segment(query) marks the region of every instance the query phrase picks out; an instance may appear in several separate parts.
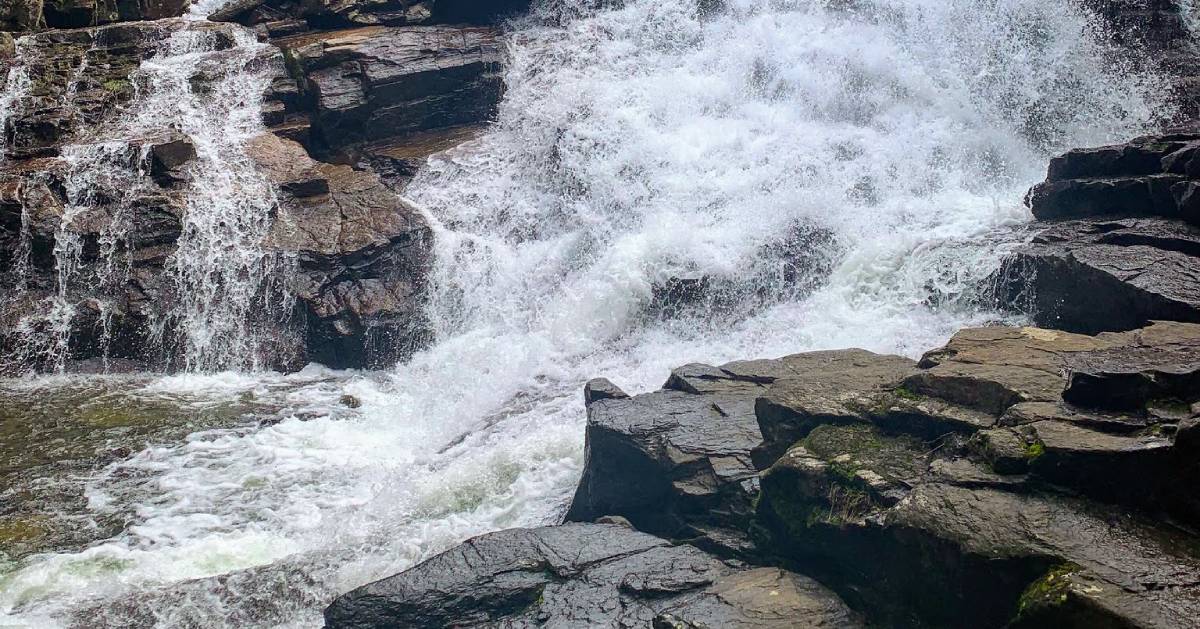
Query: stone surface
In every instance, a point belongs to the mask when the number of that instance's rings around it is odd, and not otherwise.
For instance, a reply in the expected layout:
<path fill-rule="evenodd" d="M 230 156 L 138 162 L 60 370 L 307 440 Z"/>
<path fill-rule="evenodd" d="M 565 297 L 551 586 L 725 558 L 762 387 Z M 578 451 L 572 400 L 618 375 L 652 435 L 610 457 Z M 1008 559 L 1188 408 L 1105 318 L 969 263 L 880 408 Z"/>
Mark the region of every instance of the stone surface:
<path fill-rule="evenodd" d="M 1007 301 L 1031 313 L 1039 325 L 1086 333 L 1137 328 L 1152 320 L 1200 321 L 1200 272 L 1196 269 L 1200 254 L 1200 228 L 1175 220 L 1156 218 L 1118 218 L 1073 220 L 1047 225 L 1035 235 L 1031 243 L 1020 249 L 1008 263 L 1009 284 L 1004 289 Z"/>
<path fill-rule="evenodd" d="M 388 190 L 374 173 L 312 160 L 299 144 L 266 133 L 251 141 L 247 151 L 281 193 L 280 208 L 267 239 L 266 246 L 297 257 L 298 267 L 290 286 L 299 300 L 306 326 L 306 358 L 337 367 L 381 366 L 392 363 L 414 346 L 419 335 L 419 292 L 431 244 L 430 230 L 419 212 Z"/>
<path fill-rule="evenodd" d="M 736 554 L 747 551 L 745 533 L 753 498 L 757 491 L 757 470 L 753 461 L 764 440 L 760 425 L 780 439 L 796 430 L 783 412 L 764 420 L 778 404 L 763 397 L 771 391 L 794 393 L 817 374 L 837 374 L 841 376 L 806 399 L 814 405 L 823 405 L 818 412 L 830 414 L 829 405 L 851 404 L 861 396 L 856 390 L 842 396 L 839 386 L 871 388 L 884 381 L 896 384 L 912 370 L 912 361 L 896 357 L 883 357 L 859 350 L 794 355 L 775 360 L 739 361 L 716 367 L 694 363 L 674 370 L 663 390 L 632 397 L 595 395 L 609 385 L 589 384 L 584 396 L 589 397 L 584 473 L 566 519 L 586 522 L 607 514 L 626 517 L 639 529 L 670 537 L 690 539 L 710 549 Z"/>
<path fill-rule="evenodd" d="M 392 27 L 374 26 L 280 40 L 295 75 L 303 81 L 305 92 L 313 99 L 311 142 L 320 151 L 343 152 L 354 146 L 428 130 L 483 122 L 490 118 L 501 95 L 500 60 L 496 29 L 489 27 Z"/>
<path fill-rule="evenodd" d="M 721 627 L 858 627 L 862 622 L 832 593 L 810 579 L 775 568 L 752 569 L 725 563 L 691 546 L 678 546 L 623 526 L 579 523 L 551 527 L 506 530 L 472 539 L 401 574 L 358 588 L 338 598 L 324 612 L 328 629 L 451 626 L 498 627 L 568 626 Z"/>
<path fill-rule="evenodd" d="M 991 327 L 963 330 L 918 362 L 856 350 L 800 354 L 779 359 L 681 367 L 673 372 L 663 390 L 630 398 L 604 395 L 612 383 L 596 380 L 587 387 L 588 419 L 585 471 L 567 519 L 621 516 L 636 527 L 747 561 L 801 566 L 881 626 L 915 627 L 1186 626 L 1200 609 L 1200 558 L 1190 529 L 1200 523 L 1200 511 L 1191 489 L 1200 479 L 1200 324 L 1159 321 L 1142 329 L 1092 336 L 1034 328 Z M 757 428 L 763 442 L 751 447 Z"/>
<path fill-rule="evenodd" d="M 788 381 L 779 379 L 764 396 L 794 410 L 808 431 L 762 474 L 755 529 L 759 545 L 801 565 L 879 623 L 890 626 L 1048 626 L 1187 626 L 1200 607 L 1199 562 L 1191 534 L 1173 523 L 1200 523 L 1190 488 L 1200 479 L 1196 440 L 1200 325 L 1161 321 L 1141 330 L 1088 336 L 1030 328 L 986 328 L 962 330 L 943 348 L 927 353 L 916 369 L 864 411 L 812 412 L 810 403 L 774 395 Z M 927 426 L 946 425 L 938 416 L 985 418 L 939 435 Z M 1170 521 L 1139 515 L 1170 513 Z M 843 377 L 833 372 L 826 385 Z"/>
<path fill-rule="evenodd" d="M 306 2 L 291 0 L 238 0 L 209 16 L 213 21 L 235 21 L 248 26 L 273 23 L 289 18 L 298 18 L 317 28 L 326 29 L 376 25 L 401 26 L 443 24 L 492 24 L 527 11 L 530 0 L 314 0 Z"/>

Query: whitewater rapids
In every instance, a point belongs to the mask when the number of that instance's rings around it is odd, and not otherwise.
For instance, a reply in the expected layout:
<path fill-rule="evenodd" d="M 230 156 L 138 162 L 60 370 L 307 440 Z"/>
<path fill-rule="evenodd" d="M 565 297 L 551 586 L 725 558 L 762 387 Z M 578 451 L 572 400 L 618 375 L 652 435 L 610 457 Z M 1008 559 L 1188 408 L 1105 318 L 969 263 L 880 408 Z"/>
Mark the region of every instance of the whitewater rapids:
<path fill-rule="evenodd" d="M 82 550 L 0 561 L 0 627 L 123 626 L 131 620 L 162 626 L 319 627 L 321 608 L 340 592 L 405 568 L 470 536 L 499 528 L 553 523 L 565 509 L 582 466 L 582 384 L 603 375 L 632 393 L 658 388 L 672 366 L 848 347 L 915 356 L 944 342 L 956 328 L 994 321 L 978 289 L 1029 219 L 1020 199 L 1057 151 L 1123 139 L 1145 130 L 1170 111 L 1157 77 L 1133 70 L 1105 47 L 1103 34 L 1068 0 L 884 0 L 849 2 L 726 0 L 723 12 L 698 16 L 694 0 L 628 0 L 615 8 L 594 8 L 585 0 L 546 0 L 507 34 L 507 92 L 496 123 L 478 140 L 430 161 L 406 192 L 435 225 L 436 254 L 427 309 L 437 339 L 431 347 L 387 372 L 333 372 L 314 366 L 294 375 L 225 372 L 97 378 L 57 377 L 1 383 L 3 395 L 36 397 L 74 388 L 100 387 L 119 400 L 170 404 L 167 422 L 182 423 L 208 409 L 252 398 L 260 410 L 244 422 L 158 442 L 69 483 L 88 498 L 85 510 L 71 517 L 123 518 L 122 532 Z M 706 277 L 732 289 L 718 311 L 686 308 L 668 317 L 653 308 L 655 288 L 677 277 Z M 797 284 L 778 281 L 773 246 L 799 227 L 803 259 L 828 270 Z M 349 394 L 362 404 L 351 410 L 339 401 Z"/>

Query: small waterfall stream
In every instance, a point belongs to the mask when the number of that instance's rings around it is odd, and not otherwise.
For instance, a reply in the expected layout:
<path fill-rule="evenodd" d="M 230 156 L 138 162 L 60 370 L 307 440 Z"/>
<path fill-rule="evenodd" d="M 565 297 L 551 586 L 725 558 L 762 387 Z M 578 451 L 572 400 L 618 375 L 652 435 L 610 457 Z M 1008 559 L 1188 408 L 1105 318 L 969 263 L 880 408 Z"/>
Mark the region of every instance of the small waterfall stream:
<path fill-rule="evenodd" d="M 197 373 L 127 376 L 105 400 L 172 407 L 167 421 L 185 423 L 209 411 L 248 417 L 157 441 L 72 482 L 88 501 L 74 517 L 125 521 L 121 531 L 76 551 L 32 555 L 0 566 L 0 626 L 320 626 L 320 608 L 337 593 L 407 567 L 469 536 L 504 527 L 542 524 L 560 518 L 582 466 L 582 383 L 606 375 L 631 393 L 658 388 L 672 366 L 849 346 L 913 356 L 940 343 L 957 328 L 997 320 L 976 292 L 1028 219 L 1020 199 L 1056 151 L 1130 136 L 1153 124 L 1168 105 L 1155 97 L 1156 77 L 1132 71 L 1107 52 L 1095 27 L 1068 0 L 887 0 L 823 3 L 795 0 L 726 0 L 724 13 L 697 17 L 693 0 L 632 0 L 602 9 L 585 0 L 547 0 L 508 35 L 508 91 L 497 122 L 481 138 L 431 160 L 406 191 L 436 227 L 436 254 L 427 313 L 436 330 L 432 346 L 386 372 L 336 372 L 313 366 L 292 375 L 248 371 L 259 343 L 251 317 L 286 264 L 256 249 L 272 194 L 247 164 L 238 144 L 257 131 L 255 42 L 238 41 L 232 54 L 216 55 L 181 30 L 139 71 L 142 92 L 120 122 L 133 135 L 173 125 L 197 141 L 185 234 L 171 269 L 180 292 L 172 321 L 187 332 L 182 349 Z M 676 312 L 654 307 L 656 291 L 680 278 L 699 279 L 717 291 Z M 114 379 L 3 382 L 7 394 L 33 397 L 54 387 L 80 391 Z M 186 89 L 187 76 L 203 67 L 224 73 L 208 101 Z M 351 410 L 338 402 L 347 394 L 362 404 Z"/>

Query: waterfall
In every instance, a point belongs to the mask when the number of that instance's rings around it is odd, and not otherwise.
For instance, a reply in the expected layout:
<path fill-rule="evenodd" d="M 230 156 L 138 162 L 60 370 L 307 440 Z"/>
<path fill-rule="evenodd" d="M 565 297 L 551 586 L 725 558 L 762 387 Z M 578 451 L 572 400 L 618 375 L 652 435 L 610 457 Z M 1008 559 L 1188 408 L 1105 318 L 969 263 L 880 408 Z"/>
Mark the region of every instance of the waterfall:
<path fill-rule="evenodd" d="M 1044 176 L 1047 158 L 1068 147 L 1113 141 L 1147 129 L 1163 114 L 1157 78 L 1124 66 L 1069 0 L 854 0 L 726 0 L 719 11 L 698 15 L 694 0 L 547 0 L 508 35 L 507 93 L 496 122 L 481 138 L 431 160 L 406 191 L 434 225 L 437 247 L 426 312 L 436 332 L 432 346 L 385 373 L 339 373 L 312 367 L 298 374 L 189 374 L 138 381 L 129 399 L 180 400 L 181 415 L 248 397 L 273 410 L 264 424 L 204 430 L 179 443 L 158 443 L 98 471 L 84 486 L 91 510 L 130 523 L 120 534 L 83 550 L 34 556 L 0 574 L 0 624 L 124 626 L 134 614 L 165 626 L 320 626 L 320 608 L 337 593 L 402 569 L 471 535 L 505 527 L 543 524 L 560 518 L 582 466 L 582 383 L 606 375 L 631 393 L 659 388 L 671 367 L 845 346 L 914 356 L 941 343 L 957 328 L 1000 320 L 975 291 L 1021 234 L 1024 190 Z M 253 253 L 234 258 L 246 274 L 263 260 Z M 188 268 L 175 273 L 208 280 L 216 272 Z M 257 205 L 237 202 L 254 230 Z M 197 579 L 249 568 L 220 583 Z M 360 402 L 352 412 L 338 402 L 346 394 Z M 204 147 L 204 130 L 187 127 Z M 206 222 L 192 227 L 202 242 Z"/>
<path fill-rule="evenodd" d="M 260 100 L 272 77 L 269 60 L 275 49 L 242 29 L 219 31 L 176 21 L 161 27 L 159 49 L 128 77 L 135 95 L 114 114 L 61 149 L 66 205 L 55 234 L 54 258 L 57 275 L 54 294 L 16 326 L 23 339 L 15 363 L 45 365 L 62 372 L 68 359 L 73 326 L 82 306 L 98 316 L 101 348 L 107 354 L 113 314 L 122 307 L 112 299 L 125 293 L 131 270 L 132 207 L 157 190 L 151 180 L 149 146 L 156 139 L 180 133 L 195 147 L 196 158 L 184 166 L 185 203 L 180 217 L 182 231 L 165 265 L 166 284 L 148 324 L 159 352 L 185 370 L 262 369 L 267 365 L 281 324 L 291 313 L 292 301 L 283 286 L 291 261 L 262 247 L 276 202 L 272 188 L 244 152 L 245 142 L 263 131 Z M 12 90 L 0 103 L 0 115 L 7 116 L 20 104 L 21 88 L 30 82 L 20 56 L 7 77 Z M 104 223 L 99 234 L 99 264 L 81 264 L 84 242 L 80 226 Z M 74 68 L 62 96 L 66 108 L 74 107 L 75 88 L 91 60 L 86 53 Z M 22 284 L 28 268 L 18 268 L 14 274 Z"/>

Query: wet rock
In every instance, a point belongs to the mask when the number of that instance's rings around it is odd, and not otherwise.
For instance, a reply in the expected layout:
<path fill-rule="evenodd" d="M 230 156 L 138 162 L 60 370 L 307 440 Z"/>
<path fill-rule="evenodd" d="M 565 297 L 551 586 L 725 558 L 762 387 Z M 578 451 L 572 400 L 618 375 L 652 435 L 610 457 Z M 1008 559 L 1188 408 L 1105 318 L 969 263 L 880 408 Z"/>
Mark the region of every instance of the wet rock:
<path fill-rule="evenodd" d="M 1183 534 L 1132 515 L 1113 515 L 1110 510 L 1086 502 L 1058 496 L 920 481 L 898 501 L 878 498 L 862 477 L 886 477 L 875 465 L 855 466 L 853 479 L 844 477 L 832 459 L 788 455 L 764 475 L 759 519 L 772 543 L 789 557 L 802 562 L 854 604 L 869 609 L 877 620 L 892 626 L 953 626 L 1001 627 L 1015 620 L 1027 622 L 1048 613 L 1040 606 L 1070 604 L 1060 612 L 1065 626 L 1186 626 L 1197 611 L 1196 575 L 1199 564 Z M 1046 580 L 1064 568 L 1088 585 L 1074 592 L 1088 608 L 1101 610 L 1097 617 L 1072 608 L 1081 602 L 1040 597 Z M 908 460 L 920 462 L 924 452 L 913 449 Z"/>
<path fill-rule="evenodd" d="M 912 362 L 898 357 L 883 357 L 858 350 L 793 355 L 777 360 L 739 361 L 716 367 L 694 363 L 674 370 L 663 390 L 632 397 L 597 398 L 588 403 L 584 473 L 566 519 L 585 522 L 607 514 L 626 517 L 640 529 L 664 536 L 690 539 L 709 548 L 732 554 L 748 552 L 745 533 L 752 502 L 757 490 L 757 470 L 753 461 L 763 448 L 764 434 L 771 446 L 802 430 L 790 422 L 801 410 L 777 410 L 784 395 L 799 395 L 813 373 L 842 374 L 844 378 L 810 394 L 811 409 L 827 418 L 832 412 L 828 407 L 861 399 L 861 394 L 834 391 L 841 385 L 868 388 L 897 383 L 912 370 Z"/>
<path fill-rule="evenodd" d="M 336 153 L 358 145 L 428 130 L 484 122 L 492 116 L 502 91 L 497 31 L 489 27 L 387 27 L 375 26 L 325 33 L 282 43 L 295 73 L 314 100 L 312 120 L 314 143 L 324 150 Z"/>
<path fill-rule="evenodd" d="M 784 359 L 799 367 L 791 374 L 776 381 L 755 402 L 756 419 L 763 438 L 762 444 L 756 445 L 754 455 L 758 468 L 765 468 L 794 443 L 803 438 L 816 426 L 827 423 L 850 423 L 867 421 L 872 410 L 891 400 L 890 392 L 915 371 L 915 362 L 898 356 L 883 356 L 860 350 L 841 350 L 803 354 Z"/>
<path fill-rule="evenodd" d="M 1039 232 L 1029 244 L 1018 251 L 1008 264 L 1011 281 L 1005 288 L 1006 301 L 1032 313 L 1037 324 L 1078 332 L 1093 333 L 1108 330 L 1127 330 L 1142 326 L 1152 320 L 1200 321 L 1200 279 L 1197 275 L 1196 262 L 1200 257 L 1200 228 L 1175 220 L 1152 218 L 1076 219 L 1050 225 Z"/>
<path fill-rule="evenodd" d="M 383 627 L 584 625 L 589 626 L 718 627 L 793 627 L 799 620 L 812 627 L 854 627 L 862 624 L 834 595 L 811 579 L 775 568 L 748 569 L 725 563 L 690 546 L 678 546 L 623 526 L 579 523 L 550 527 L 506 530 L 472 539 L 401 574 L 359 588 L 336 599 L 325 611 L 326 627 L 331 629 Z"/>
<path fill-rule="evenodd" d="M 526 11 L 529 7 L 529 0 L 496 0 L 488 2 L 477 0 L 389 0 L 377 1 L 355 0 L 317 0 L 309 2 L 296 2 L 292 0 L 242 0 L 230 4 L 208 17 L 215 21 L 234 21 L 247 25 L 261 24 L 285 17 L 300 18 L 319 28 L 328 29 L 374 25 L 401 26 L 439 24 L 493 24 Z"/>
<path fill-rule="evenodd" d="M 164 38 L 174 31 L 188 29 L 208 33 L 213 39 L 218 50 L 230 48 L 234 41 L 236 25 L 212 24 L 179 19 L 172 19 L 37 33 L 22 40 L 19 62 L 31 79 L 29 91 L 16 101 L 5 123 L 4 133 L 8 139 L 6 154 L 10 159 L 56 155 L 61 145 L 72 140 L 83 131 L 93 129 L 112 115 L 118 106 L 129 101 L 134 93 L 130 76 L 144 58 L 156 52 Z"/>
<path fill-rule="evenodd" d="M 419 213 L 386 188 L 372 172 L 313 161 L 299 144 L 266 133 L 250 142 L 247 151 L 281 192 L 280 209 L 268 235 L 267 247 L 296 256 L 299 267 L 290 282 L 304 312 L 307 358 L 333 367 L 359 367 L 389 364 L 414 347 L 422 329 L 418 320 L 420 287 L 431 241 L 428 227 Z"/>
<path fill-rule="evenodd" d="M 584 400 L 586 405 L 590 405 L 594 402 L 606 399 L 626 399 L 630 396 L 607 379 L 602 378 L 598 378 L 588 381 L 584 388 Z"/>
<path fill-rule="evenodd" d="M 925 354 L 917 369 L 892 386 L 891 395 L 861 411 L 859 405 L 801 414 L 807 432 L 762 474 L 757 516 L 758 544 L 801 564 L 879 622 L 891 626 L 1035 626 L 1052 618 L 1066 626 L 1183 626 L 1200 603 L 1195 577 L 1200 563 L 1186 532 L 1136 513 L 1169 511 L 1178 522 L 1197 523 L 1195 504 L 1187 490 L 1197 480 L 1196 442 L 1190 438 L 1200 388 L 1194 380 L 1200 325 L 1162 322 L 1137 331 L 1088 336 L 1028 328 L 985 328 L 960 331 L 945 347 Z M 958 425 L 958 431 L 937 436 L 926 427 L 943 419 L 918 417 L 932 410 L 935 415 L 994 419 Z M 785 406 L 804 406 L 773 393 L 788 382 L 781 378 L 767 391 Z M 835 382 L 843 376 L 815 371 L 811 378 Z M 905 576 L 915 571 L 927 576 L 917 582 Z"/>
<path fill-rule="evenodd" d="M 186 164 L 197 158 L 196 148 L 191 139 L 181 134 L 174 134 L 149 146 L 151 161 L 151 171 L 154 176 L 167 183 L 186 180 L 186 175 L 182 169 Z"/>
<path fill-rule="evenodd" d="M 636 396 L 596 396 L 595 391 L 612 389 L 599 384 L 589 388 L 592 399 L 588 404 L 584 474 L 566 518 L 572 521 L 591 521 L 606 514 L 625 517 L 641 530 L 674 537 L 709 537 L 714 546 L 745 545 L 737 540 L 744 528 L 756 484 L 756 473 L 748 454 L 761 440 L 753 412 L 754 398 L 765 389 L 763 384 L 711 366 L 691 365 L 675 370 L 664 390 Z"/>

